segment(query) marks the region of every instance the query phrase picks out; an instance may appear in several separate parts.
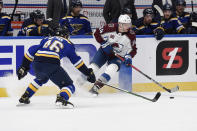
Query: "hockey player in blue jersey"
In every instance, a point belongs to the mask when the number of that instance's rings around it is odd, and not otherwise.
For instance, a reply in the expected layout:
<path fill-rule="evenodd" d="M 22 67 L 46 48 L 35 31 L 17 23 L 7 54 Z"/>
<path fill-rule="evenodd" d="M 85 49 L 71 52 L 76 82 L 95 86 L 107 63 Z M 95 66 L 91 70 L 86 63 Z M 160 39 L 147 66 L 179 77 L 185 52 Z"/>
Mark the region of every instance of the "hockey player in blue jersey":
<path fill-rule="evenodd" d="M 192 14 L 188 13 L 189 12 L 185 12 L 186 5 L 186 1 L 184 0 L 176 0 L 176 12 L 174 14 L 180 21 L 183 25 L 185 27 L 187 35 L 188 34 L 196 34 L 197 32 L 197 30 L 193 27 L 192 26 L 192 22 L 194 22 L 193 20 L 197 18 L 197 14 L 193 12 Z"/>
<path fill-rule="evenodd" d="M 144 9 L 143 13 L 143 17 L 140 18 L 133 22 L 132 29 L 136 34 L 137 35 L 149 35 L 154 34 L 156 39 L 158 40 L 162 39 L 164 35 L 164 31 L 160 28 L 160 22 L 155 20 L 154 17 L 154 13 L 152 9 L 153 8 L 147 8 L 145 9 Z"/>
<path fill-rule="evenodd" d="M 36 10 L 32 12 L 30 18 L 25 20 L 22 26 L 20 32 L 19 30 L 18 36 L 42 36 L 47 33 L 49 33 L 49 21 L 47 20 L 45 20 L 45 16 L 43 12 L 39 10 Z"/>
<path fill-rule="evenodd" d="M 74 45 L 67 39 L 63 37 L 68 33 L 65 34 L 66 30 L 60 29 L 56 29 L 56 33 L 54 33 L 59 35 L 60 36 L 48 37 L 42 39 L 39 45 L 37 45 L 30 47 L 24 57 L 22 64 L 18 70 L 17 71 L 17 75 L 19 80 L 23 78 L 27 73 L 30 68 L 30 63 L 32 63 L 36 78 L 31 82 L 25 92 L 18 101 L 23 104 L 29 104 L 30 102 L 29 98 L 30 99 L 38 89 L 50 79 L 51 81 L 57 85 L 60 89 L 60 93 L 57 95 L 56 104 L 64 106 L 73 107 L 73 104 L 68 100 L 75 91 L 75 87 L 73 84 L 73 82 L 67 73 L 60 65 L 60 60 L 64 57 L 65 57 L 69 58 L 72 64 L 81 72 L 86 76 L 87 76 L 87 80 L 92 83 L 96 82 L 95 81 L 95 76 L 92 69 L 91 68 L 87 68 L 80 56 L 76 54 Z"/>
<path fill-rule="evenodd" d="M 92 31 L 91 28 L 90 23 L 87 17 L 81 14 L 80 13 L 82 6 L 82 4 L 80 0 L 72 0 L 71 3 L 70 9 L 71 7 L 69 14 L 65 17 L 63 17 L 60 21 L 60 25 L 63 26 L 67 26 L 69 30 L 72 35 L 92 35 Z"/>
<path fill-rule="evenodd" d="M 12 36 L 13 34 L 13 29 L 11 27 L 11 19 L 7 14 L 3 13 L 2 12 L 3 6 L 3 2 L 4 1 L 0 0 L 0 36 Z"/>
<path fill-rule="evenodd" d="M 176 2 L 176 10 L 175 15 L 181 22 L 184 26 L 185 27 L 187 28 L 190 24 L 190 14 L 187 12 L 185 12 L 186 5 L 186 1 L 184 0 L 176 0 L 175 4 Z"/>
<path fill-rule="evenodd" d="M 165 32 L 165 34 L 183 34 L 185 33 L 185 29 L 181 22 L 178 19 L 178 18 L 173 15 L 172 14 L 172 10 L 173 12 L 172 6 L 170 4 L 166 4 L 163 6 L 164 18 L 161 22 L 161 26 L 162 26 Z"/>

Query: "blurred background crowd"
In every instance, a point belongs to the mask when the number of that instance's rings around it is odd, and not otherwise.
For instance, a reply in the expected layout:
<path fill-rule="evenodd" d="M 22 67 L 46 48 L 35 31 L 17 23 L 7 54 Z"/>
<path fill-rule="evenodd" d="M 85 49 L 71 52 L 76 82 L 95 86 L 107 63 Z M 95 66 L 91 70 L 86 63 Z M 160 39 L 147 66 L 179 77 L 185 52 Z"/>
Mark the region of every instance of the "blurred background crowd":
<path fill-rule="evenodd" d="M 68 28 L 70 35 L 91 35 L 95 28 L 99 28 L 105 24 L 114 23 L 118 23 L 118 17 L 122 14 L 127 14 L 131 17 L 132 21 L 131 29 L 134 30 L 137 35 L 155 35 L 156 39 L 158 40 L 162 39 L 165 34 L 197 34 L 197 13 L 195 12 L 197 0 L 148 0 L 148 5 L 146 1 L 139 0 L 88 0 L 89 4 L 91 2 L 93 3 L 89 8 L 87 1 L 83 0 L 46 0 L 44 5 L 37 0 L 34 2 L 39 4 L 34 4 L 33 0 L 26 0 L 32 2 L 28 5 L 34 5 L 29 12 L 21 11 L 20 10 L 24 6 L 28 6 L 26 2 L 17 3 L 17 10 L 12 14 L 16 0 L 0 0 L 0 35 L 3 36 L 42 36 L 49 32 L 50 28 L 54 28 L 58 25 Z M 135 5 L 140 1 L 145 5 L 142 7 Z M 95 8 L 91 10 L 100 10 L 100 12 L 93 11 L 91 12 L 90 8 L 95 6 Z M 89 19 L 90 16 L 94 16 L 93 19 Z M 97 3 L 104 3 L 102 5 Z M 85 6 L 86 10 L 83 10 Z M 13 34 L 13 28 L 15 31 Z"/>

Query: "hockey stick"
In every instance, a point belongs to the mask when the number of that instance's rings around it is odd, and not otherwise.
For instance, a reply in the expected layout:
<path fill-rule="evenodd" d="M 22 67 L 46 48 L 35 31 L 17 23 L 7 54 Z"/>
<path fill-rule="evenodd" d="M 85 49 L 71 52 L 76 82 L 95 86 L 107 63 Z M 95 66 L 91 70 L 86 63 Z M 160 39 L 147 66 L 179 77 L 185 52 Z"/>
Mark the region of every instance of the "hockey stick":
<path fill-rule="evenodd" d="M 169 89 L 165 87 L 155 80 L 141 71 L 137 68 L 131 64 L 128 65 L 130 66 L 137 71 L 143 75 L 147 78 L 152 81 L 160 87 L 167 91 L 167 92 L 171 93 L 175 92 L 179 90 L 179 86 L 177 86 L 173 88 Z M 120 56 L 116 54 L 117 57 L 123 61 L 125 61 L 123 60 L 125 59 Z"/>
<path fill-rule="evenodd" d="M 8 31 L 10 26 L 11 26 L 11 22 L 13 21 L 13 17 L 16 10 L 18 4 L 18 0 L 15 0 L 15 3 L 13 11 L 11 15 L 11 19 L 10 23 L 7 27 L 6 33 Z"/>
<path fill-rule="evenodd" d="M 158 5 L 154 5 L 154 8 L 157 10 L 161 17 L 164 17 L 163 11 L 161 9 Z"/>
<path fill-rule="evenodd" d="M 103 85 L 113 88 L 126 93 L 139 97 L 145 99 L 149 101 L 155 102 L 160 98 L 161 94 L 162 93 L 158 92 L 157 93 L 153 99 L 148 98 L 138 94 L 131 92 L 128 91 L 123 89 L 112 86 L 104 83 L 101 84 L 105 84 Z"/>
<path fill-rule="evenodd" d="M 16 10 L 18 4 L 18 0 L 15 0 L 15 3 L 13 11 L 11 17 L 11 22 L 13 19 L 13 17 Z"/>
<path fill-rule="evenodd" d="M 196 27 L 197 27 L 197 22 L 193 22 L 193 17 L 191 17 L 191 26 Z M 193 0 L 191 0 L 192 11 L 191 14 L 195 13 L 194 12 L 194 7 Z"/>

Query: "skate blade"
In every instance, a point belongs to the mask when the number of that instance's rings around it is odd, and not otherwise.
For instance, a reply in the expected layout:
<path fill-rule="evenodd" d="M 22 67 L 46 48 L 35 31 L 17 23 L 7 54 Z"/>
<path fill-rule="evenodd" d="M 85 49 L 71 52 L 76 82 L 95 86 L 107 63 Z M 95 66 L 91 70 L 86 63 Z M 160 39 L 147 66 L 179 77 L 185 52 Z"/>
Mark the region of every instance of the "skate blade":
<path fill-rule="evenodd" d="M 90 97 L 98 97 L 98 94 L 92 93 L 90 91 Z"/>
<path fill-rule="evenodd" d="M 61 102 L 57 102 L 56 104 L 55 102 L 56 107 L 60 109 L 73 109 L 74 107 L 74 105 L 68 104 L 65 106 L 64 104 L 63 106 Z"/>
<path fill-rule="evenodd" d="M 15 105 L 17 106 L 15 107 L 20 107 L 25 106 L 30 104 L 19 103 Z"/>

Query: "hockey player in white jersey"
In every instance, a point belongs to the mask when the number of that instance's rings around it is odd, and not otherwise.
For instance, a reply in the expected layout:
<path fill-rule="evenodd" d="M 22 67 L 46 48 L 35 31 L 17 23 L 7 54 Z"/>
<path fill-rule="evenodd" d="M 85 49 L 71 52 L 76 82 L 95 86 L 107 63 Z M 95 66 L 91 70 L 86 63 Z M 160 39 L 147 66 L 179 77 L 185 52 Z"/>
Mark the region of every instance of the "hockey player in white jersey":
<path fill-rule="evenodd" d="M 106 62 L 107 66 L 104 72 L 97 80 L 94 84 L 94 86 L 90 89 L 89 93 L 90 92 L 97 95 L 99 94 L 98 91 L 100 89 L 104 86 L 104 83 L 107 83 L 113 76 L 115 72 L 119 71 L 121 63 L 122 61 L 116 56 L 118 55 L 124 58 L 125 59 L 124 64 L 128 65 L 132 63 L 132 58 L 136 55 L 137 51 L 136 44 L 136 37 L 134 31 L 131 30 L 131 20 L 129 16 L 127 15 L 120 15 L 119 20 L 118 18 L 118 23 L 112 23 L 108 24 L 101 28 L 96 29 L 94 36 L 97 42 L 101 44 L 100 48 L 99 48 L 94 57 L 89 67 L 93 69 L 94 73 L 98 71 Z"/>

